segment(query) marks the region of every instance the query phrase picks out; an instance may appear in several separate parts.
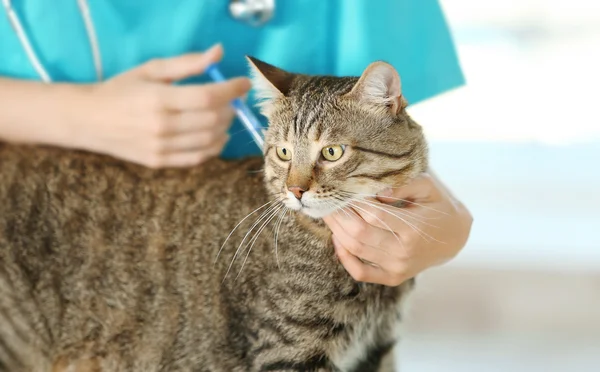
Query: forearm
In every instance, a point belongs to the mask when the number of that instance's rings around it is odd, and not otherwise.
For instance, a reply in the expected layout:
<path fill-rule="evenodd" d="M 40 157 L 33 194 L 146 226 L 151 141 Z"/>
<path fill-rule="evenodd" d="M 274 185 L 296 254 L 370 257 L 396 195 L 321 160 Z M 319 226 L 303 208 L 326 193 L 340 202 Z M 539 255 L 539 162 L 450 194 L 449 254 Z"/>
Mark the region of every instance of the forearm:
<path fill-rule="evenodd" d="M 62 146 L 68 146 L 73 134 L 77 121 L 76 117 L 79 109 L 78 105 L 81 95 L 85 94 L 85 87 L 71 84 L 49 84 L 4 78 L 0 77 L 0 141 L 47 144 Z"/>

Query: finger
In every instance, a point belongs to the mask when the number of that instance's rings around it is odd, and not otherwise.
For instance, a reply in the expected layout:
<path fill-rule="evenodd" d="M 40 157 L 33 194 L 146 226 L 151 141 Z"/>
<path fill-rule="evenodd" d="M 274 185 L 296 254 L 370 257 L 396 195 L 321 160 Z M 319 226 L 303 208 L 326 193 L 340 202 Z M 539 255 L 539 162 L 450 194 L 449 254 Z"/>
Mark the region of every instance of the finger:
<path fill-rule="evenodd" d="M 234 112 L 230 106 L 225 106 L 219 109 L 210 111 L 201 110 L 191 111 L 184 111 L 177 115 L 173 119 L 174 122 L 167 134 L 179 134 L 199 131 L 202 130 L 210 130 L 218 128 L 223 129 L 222 131 L 226 131 L 230 127 L 233 120 Z"/>
<path fill-rule="evenodd" d="M 188 167 L 197 165 L 219 155 L 229 138 L 228 136 L 224 136 L 223 138 L 216 142 L 211 146 L 202 150 L 181 152 L 177 152 L 164 155 L 156 167 L 160 168 L 167 167 Z"/>
<path fill-rule="evenodd" d="M 336 254 L 341 263 L 347 272 L 351 275 L 353 279 L 359 282 L 373 283 L 382 284 L 387 282 L 386 273 L 381 269 L 368 264 L 366 264 L 356 257 L 343 247 L 334 243 Z"/>
<path fill-rule="evenodd" d="M 377 206 L 361 205 L 359 210 L 355 211 L 370 225 L 379 228 L 385 232 L 381 237 L 378 247 L 385 247 L 389 250 L 393 249 L 393 255 L 396 257 L 407 257 L 414 254 L 414 249 L 419 246 L 418 241 L 428 242 L 433 241 L 441 242 L 437 239 L 440 235 L 439 225 L 440 219 L 436 220 L 433 225 L 430 221 L 432 215 L 436 215 L 438 211 L 433 211 L 428 207 L 421 207 L 408 211 L 402 208 L 397 208 L 383 204 Z"/>
<path fill-rule="evenodd" d="M 187 110 L 204 110 L 213 109 L 222 106 L 229 105 L 231 101 L 245 94 L 250 90 L 251 86 L 250 79 L 243 77 L 230 79 L 224 82 L 217 83 L 176 86 L 170 86 L 165 89 L 165 109 L 182 111 Z"/>
<path fill-rule="evenodd" d="M 361 215 L 354 209 L 350 209 L 345 213 L 339 213 L 330 216 L 338 223 L 339 228 L 343 229 L 350 236 L 362 243 L 375 247 L 388 249 L 390 241 L 396 241 L 396 246 L 399 240 L 395 233 L 389 224 L 375 224 L 376 220 L 371 216 L 367 215 L 368 219 Z"/>
<path fill-rule="evenodd" d="M 389 266 L 385 260 L 406 258 L 412 254 L 411 246 L 416 238 L 420 237 L 419 232 L 422 232 L 415 221 L 410 222 L 406 219 L 402 220 L 393 215 L 389 215 L 382 214 L 381 209 L 373 209 L 367 213 L 367 206 L 361 207 L 361 210 L 353 209 L 347 213 L 331 215 L 324 219 L 334 233 L 340 234 L 342 229 L 346 234 L 367 246 L 369 246 L 386 256 L 381 259 L 370 260 L 382 266 Z M 350 245 L 349 250 L 357 247 Z"/>
<path fill-rule="evenodd" d="M 207 67 L 213 63 L 220 61 L 223 55 L 223 49 L 221 45 L 217 44 L 202 53 L 187 54 L 171 58 L 159 59 L 152 60 L 131 71 L 132 75 L 150 80 L 170 82 L 180 80 L 203 73 Z"/>
<path fill-rule="evenodd" d="M 334 240 L 355 256 L 371 262 L 380 266 L 384 262 L 392 258 L 388 252 L 384 249 L 365 244 L 351 236 L 341 227 L 337 221 L 334 218 L 329 220 L 328 225 L 332 231 Z"/>
<path fill-rule="evenodd" d="M 177 152 L 182 152 L 206 149 L 213 147 L 216 143 L 221 143 L 226 135 L 227 130 L 226 126 L 221 128 L 217 128 L 210 130 L 202 130 L 194 132 L 190 132 L 184 133 L 161 139 L 160 144 L 159 152 L 167 154 Z"/>
<path fill-rule="evenodd" d="M 397 246 L 399 239 L 388 227 L 381 227 L 371 223 L 372 217 L 368 221 L 355 210 L 350 210 L 345 213 L 338 213 L 329 216 L 323 219 L 333 231 L 339 235 L 342 231 L 351 237 L 362 243 L 372 247 L 376 247 L 380 249 L 388 249 L 393 238 Z"/>
<path fill-rule="evenodd" d="M 421 217 L 417 214 L 413 212 L 408 213 L 400 208 L 381 203 L 375 200 L 371 201 L 365 201 L 355 202 L 354 211 L 368 224 L 388 232 L 392 232 L 397 234 L 405 232 L 408 226 L 415 226 L 421 223 Z"/>

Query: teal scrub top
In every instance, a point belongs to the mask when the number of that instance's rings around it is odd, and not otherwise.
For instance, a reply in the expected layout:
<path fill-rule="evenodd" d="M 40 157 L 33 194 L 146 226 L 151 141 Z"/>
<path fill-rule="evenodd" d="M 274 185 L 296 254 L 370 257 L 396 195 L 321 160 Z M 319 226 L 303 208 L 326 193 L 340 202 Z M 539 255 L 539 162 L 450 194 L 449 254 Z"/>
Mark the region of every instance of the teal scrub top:
<path fill-rule="evenodd" d="M 99 44 L 106 79 L 154 58 L 161 58 L 205 50 L 219 41 L 224 46 L 225 55 L 221 65 L 222 72 L 229 77 L 247 75 L 248 68 L 243 55 L 251 55 L 289 71 L 311 74 L 360 75 L 367 65 L 376 60 L 383 60 L 395 66 L 402 78 L 403 93 L 410 103 L 415 103 L 461 85 L 464 81 L 447 23 L 438 0 L 275 0 L 275 16 L 265 25 L 254 27 L 230 17 L 227 0 L 213 1 L 183 0 L 174 1 L 154 0 L 103 0 L 88 1 Z M 13 0 L 13 6 L 39 58 L 54 81 L 71 82 L 95 82 L 95 70 L 86 30 L 76 0 Z M 39 80 L 6 16 L 0 15 L 0 76 Z M 223 153 L 226 159 L 261 153 L 237 120 L 230 130 L 231 138 Z M 207 81 L 206 77 L 199 77 L 191 81 Z"/>

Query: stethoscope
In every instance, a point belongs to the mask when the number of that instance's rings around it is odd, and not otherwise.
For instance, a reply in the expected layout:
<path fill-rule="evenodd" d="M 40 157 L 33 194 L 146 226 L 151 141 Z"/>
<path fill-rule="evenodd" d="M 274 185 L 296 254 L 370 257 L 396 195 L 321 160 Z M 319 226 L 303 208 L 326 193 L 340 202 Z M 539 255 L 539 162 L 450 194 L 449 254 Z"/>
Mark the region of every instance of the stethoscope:
<path fill-rule="evenodd" d="M 274 14 L 275 6 L 274 0 L 229 0 L 229 12 L 234 19 L 247 23 L 253 26 L 259 26 L 264 24 L 270 20 Z M 53 80 L 43 65 L 32 47 L 28 37 L 17 14 L 12 6 L 12 0 L 2 0 L 7 15 L 10 23 L 14 30 L 30 62 L 43 82 L 49 83 Z M 91 16 L 87 0 L 77 0 L 78 6 L 83 19 L 93 58 L 97 81 L 103 81 L 103 74 L 102 61 L 94 25 Z"/>

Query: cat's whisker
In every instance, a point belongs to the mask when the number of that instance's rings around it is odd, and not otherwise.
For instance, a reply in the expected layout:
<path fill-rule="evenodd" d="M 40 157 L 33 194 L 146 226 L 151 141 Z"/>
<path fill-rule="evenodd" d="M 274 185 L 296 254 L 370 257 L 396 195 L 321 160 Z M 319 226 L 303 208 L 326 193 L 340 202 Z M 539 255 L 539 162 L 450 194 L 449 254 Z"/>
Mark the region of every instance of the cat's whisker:
<path fill-rule="evenodd" d="M 428 220 L 438 220 L 442 217 L 426 217 L 418 214 L 414 212 L 410 211 L 406 208 L 398 207 L 379 202 L 373 201 L 366 199 L 372 195 L 351 193 L 345 192 L 347 197 L 355 198 L 355 200 L 359 200 L 370 203 L 374 203 L 382 207 L 401 214 L 406 217 L 412 218 L 421 223 L 431 226 L 437 227 L 426 222 Z M 358 194 L 359 198 L 356 197 Z"/>
<path fill-rule="evenodd" d="M 276 209 L 280 205 L 274 204 L 270 206 L 270 207 L 263 211 L 250 227 L 244 236 L 242 240 L 235 251 L 235 253 L 232 258 L 226 273 L 225 272 L 225 277 L 223 280 L 227 277 L 238 255 L 245 245 L 244 244 L 250 235 L 259 224 L 270 215 L 270 213 Z"/>
<path fill-rule="evenodd" d="M 339 210 L 345 214 L 348 218 L 353 218 L 351 214 L 349 213 L 342 207 L 342 208 L 337 209 Z"/>
<path fill-rule="evenodd" d="M 407 218 L 411 218 L 417 221 L 418 223 L 435 228 L 439 228 L 438 226 L 431 224 L 420 218 L 416 216 L 408 215 L 404 214 L 402 210 L 399 208 L 391 206 L 388 206 L 382 203 L 379 203 L 364 199 L 360 199 L 359 201 L 372 207 L 383 211 L 406 222 L 401 216 L 403 216 Z M 397 212 L 400 216 L 396 214 Z"/>
<path fill-rule="evenodd" d="M 404 246 L 403 242 L 400 239 L 390 226 L 378 217 L 372 213 L 358 206 L 354 203 L 350 201 L 350 205 L 354 208 L 358 209 L 370 215 L 379 221 L 384 226 L 388 229 L 390 233 L 392 233 L 401 246 Z"/>
<path fill-rule="evenodd" d="M 337 205 L 334 201 L 326 199 L 323 199 L 319 200 L 320 205 L 321 204 L 324 204 L 331 208 L 335 211 L 340 209 L 338 203 Z"/>
<path fill-rule="evenodd" d="M 440 243 L 445 244 L 444 242 L 438 240 L 425 232 L 412 223 L 399 216 L 395 215 L 392 213 L 374 204 L 371 204 L 372 207 L 385 211 L 397 218 L 410 227 L 416 232 L 426 241 L 429 242 L 428 238 L 429 239 L 433 240 Z M 362 200 L 363 203 L 368 204 L 363 201 Z M 437 226 L 432 226 L 435 227 Z"/>
<path fill-rule="evenodd" d="M 389 252 L 388 252 L 384 249 L 377 247 L 375 247 L 371 246 L 370 248 L 380 251 L 389 256 L 391 256 Z M 360 216 L 358 216 L 357 217 L 356 212 L 352 211 L 351 212 L 347 212 L 343 211 L 349 216 L 350 215 L 354 215 L 353 219 L 354 218 L 360 218 Z M 368 262 L 359 257 L 360 260 L 364 262 L 362 263 L 364 263 Z"/>
<path fill-rule="evenodd" d="M 355 204 L 352 202 L 360 202 L 370 206 L 374 208 L 379 209 L 393 216 L 401 221 L 418 233 L 420 237 L 429 242 L 428 238 L 442 244 L 446 244 L 426 233 L 420 229 L 414 224 L 384 208 L 376 203 L 362 198 L 358 198 L 354 197 L 350 203 L 354 208 Z M 380 219 L 373 214 L 361 208 L 365 213 L 368 213 L 379 220 L 383 224 L 397 237 L 391 228 Z M 361 195 L 356 193 L 351 193 L 342 191 L 341 193 L 346 195 L 352 197 L 352 194 L 357 195 Z M 437 226 L 431 225 L 422 221 L 418 222 L 437 228 Z M 394 209 L 398 210 L 401 208 L 396 208 Z"/>
<path fill-rule="evenodd" d="M 342 208 L 341 207 L 341 202 L 340 205 L 339 205 L 332 201 L 328 200 L 324 200 L 324 203 L 328 204 L 333 210 L 333 212 L 339 215 L 341 215 L 341 212 L 345 213 L 348 217 L 350 217 L 346 211 Z"/>
<path fill-rule="evenodd" d="M 358 218 L 357 216 L 353 216 L 353 215 L 349 213 L 348 213 L 343 207 L 338 209 L 345 213 L 345 215 L 349 218 Z M 332 196 L 337 200 L 341 202 L 339 203 L 343 205 L 343 204 L 348 202 L 349 201 L 338 196 Z"/>
<path fill-rule="evenodd" d="M 286 215 L 289 210 L 289 208 L 285 207 L 280 217 L 276 226 L 275 233 L 275 252 L 276 262 L 279 270 L 281 270 L 280 263 L 278 255 L 278 240 L 279 230 Z"/>
<path fill-rule="evenodd" d="M 270 201 L 257 208 L 251 212 L 240 221 L 239 222 L 229 234 L 220 248 L 213 263 L 215 265 L 221 253 L 227 242 L 239 226 L 248 218 L 258 211 L 270 204 L 278 202 L 284 199 L 280 197 L 280 198 Z"/>
<path fill-rule="evenodd" d="M 253 224 L 245 235 L 241 242 L 238 246 L 225 274 L 223 281 L 225 280 L 229 273 L 240 251 L 249 235 L 259 223 L 269 216 L 271 212 L 279 207 L 280 205 L 275 204 L 270 206 L 267 210 L 263 211 L 257 220 Z"/>
<path fill-rule="evenodd" d="M 386 212 L 391 213 L 393 213 L 391 211 L 387 211 L 387 208 L 389 208 L 395 212 L 400 214 L 408 218 L 412 218 L 423 224 L 429 224 L 425 221 L 424 221 L 415 215 L 416 216 L 405 215 L 401 209 L 396 207 L 390 206 L 382 203 L 378 203 L 370 201 L 364 198 L 358 198 L 349 193 L 346 193 L 346 197 L 350 197 L 352 199 L 350 200 L 358 201 L 362 202 L 371 206 L 377 206 L 375 205 L 380 204 L 378 207 L 386 209 Z M 397 218 L 399 216 L 393 215 Z"/>
<path fill-rule="evenodd" d="M 400 207 L 383 203 L 379 203 L 384 207 L 389 208 L 393 210 L 397 210 L 401 211 L 404 215 L 410 216 L 416 219 L 425 220 L 438 220 L 442 218 L 443 217 L 427 217 L 420 214 L 416 213 L 409 209 L 404 207 Z"/>
<path fill-rule="evenodd" d="M 398 210 L 402 212 L 403 215 L 410 216 L 414 218 L 422 221 L 429 220 L 439 220 L 444 217 L 440 216 L 434 217 L 428 217 L 424 216 L 421 214 L 414 212 L 410 209 L 404 206 L 396 206 L 383 203 L 379 203 L 386 207 L 394 210 Z M 447 215 L 449 214 L 445 213 L 443 214 Z"/>
<path fill-rule="evenodd" d="M 337 212 L 341 212 L 339 211 L 345 212 L 342 207 L 341 203 L 337 203 L 333 201 L 329 200 L 324 201 L 334 210 Z"/>
<path fill-rule="evenodd" d="M 445 215 L 449 215 L 449 213 L 442 211 L 436 209 L 413 201 L 405 199 L 392 197 L 388 196 L 385 196 L 385 198 L 403 202 L 421 207 L 425 209 L 428 209 Z M 380 195 L 372 194 L 367 194 L 350 192 L 350 194 L 352 194 L 358 196 L 372 197 L 377 198 L 375 197 L 380 197 Z"/>
<path fill-rule="evenodd" d="M 343 211 L 343 209 L 338 206 L 334 203 L 333 202 L 329 202 L 330 205 L 332 206 L 333 212 L 340 216 L 341 216 L 341 211 Z"/>
<path fill-rule="evenodd" d="M 376 205 L 376 204 L 364 199 L 353 199 L 357 202 L 359 202 L 365 204 L 374 208 L 379 209 L 390 214 L 404 223 L 408 226 L 412 228 L 422 237 L 427 241 L 429 241 L 422 235 L 421 234 L 421 230 L 419 229 L 414 225 L 407 221 L 401 217 L 390 212 L 381 207 Z"/>
<path fill-rule="evenodd" d="M 268 225 L 278 214 L 278 212 L 282 210 L 286 206 L 282 205 L 271 213 L 269 217 L 261 226 L 257 232 L 253 237 L 248 243 L 249 247 L 241 267 L 237 275 L 236 276 L 235 280 L 237 280 L 241 274 L 250 254 L 253 247 L 262 232 Z"/>
<path fill-rule="evenodd" d="M 445 244 L 445 242 L 439 240 L 428 234 L 422 230 L 414 224 L 401 217 L 382 207 L 376 203 L 371 202 L 367 200 L 359 200 L 359 201 L 372 207 L 383 211 L 397 218 L 418 233 L 421 238 L 428 242 L 429 242 L 429 239 L 433 240 L 442 244 Z M 424 222 L 420 222 L 433 227 L 438 228 L 437 226 L 428 224 Z"/>

